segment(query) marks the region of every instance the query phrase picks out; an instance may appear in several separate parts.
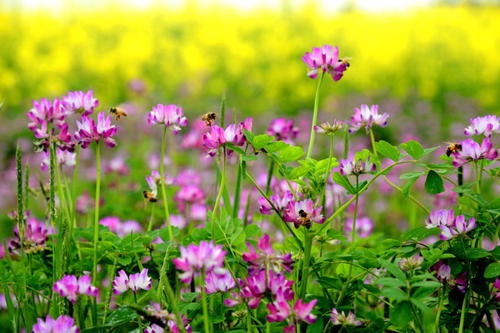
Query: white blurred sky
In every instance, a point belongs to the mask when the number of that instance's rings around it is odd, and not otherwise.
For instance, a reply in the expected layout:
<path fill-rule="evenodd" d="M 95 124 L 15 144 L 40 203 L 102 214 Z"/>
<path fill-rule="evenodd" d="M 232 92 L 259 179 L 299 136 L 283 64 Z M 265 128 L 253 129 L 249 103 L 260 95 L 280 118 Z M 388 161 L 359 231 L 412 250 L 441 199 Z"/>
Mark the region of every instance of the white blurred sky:
<path fill-rule="evenodd" d="M 197 3 L 208 6 L 215 4 L 220 4 L 229 5 L 242 10 L 248 10 L 257 7 L 277 8 L 282 7 L 284 3 L 288 3 L 292 6 L 302 4 L 306 2 L 313 2 L 321 5 L 322 9 L 326 11 L 335 11 L 344 7 L 349 4 L 355 3 L 358 8 L 368 11 L 399 11 L 427 5 L 435 0 L 196 0 Z M 105 6 L 111 3 L 119 3 L 125 5 L 141 8 L 145 8 L 154 3 L 159 3 L 174 7 L 180 6 L 190 0 L 2 0 L 8 7 L 12 6 L 19 7 L 26 9 L 38 9 L 42 8 L 54 10 L 60 10 L 69 5 L 80 6 L 88 8 Z"/>

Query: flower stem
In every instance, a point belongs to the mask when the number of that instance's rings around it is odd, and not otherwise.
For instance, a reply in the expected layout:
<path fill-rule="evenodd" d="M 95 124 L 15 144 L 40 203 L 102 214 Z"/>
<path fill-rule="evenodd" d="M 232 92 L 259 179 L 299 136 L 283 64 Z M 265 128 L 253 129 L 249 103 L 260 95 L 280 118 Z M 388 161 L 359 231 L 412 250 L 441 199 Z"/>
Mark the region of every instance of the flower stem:
<path fill-rule="evenodd" d="M 328 162 L 327 169 L 324 181 L 324 185 L 321 197 L 321 199 L 323 210 L 323 215 L 327 214 L 326 213 L 326 191 L 329 177 L 331 173 L 331 162 L 334 152 L 334 137 L 332 134 L 330 137 L 330 143 L 329 158 Z"/>
<path fill-rule="evenodd" d="M 319 97 L 321 85 L 324 77 L 324 72 L 322 72 L 319 79 L 317 84 L 314 103 L 313 116 L 312 120 L 310 136 L 308 149 L 307 152 L 306 158 L 310 158 L 311 157 L 315 141 L 315 133 L 316 135 L 314 128 L 316 126 L 318 113 L 319 105 Z"/>
<path fill-rule="evenodd" d="M 238 165 L 236 181 L 235 187 L 235 191 L 233 203 L 233 210 L 232 215 L 233 219 L 238 217 L 238 215 L 240 204 L 240 195 L 241 189 L 242 171 L 242 167 L 243 169 L 241 158 L 240 159 Z"/>
<path fill-rule="evenodd" d="M 464 331 L 465 314 L 469 311 L 466 311 L 468 299 L 469 292 L 467 289 L 466 295 L 465 293 L 464 297 L 461 310 L 460 321 L 458 333 L 463 333 Z"/>
<path fill-rule="evenodd" d="M 344 143 L 343 141 L 344 146 L 343 155 L 343 159 L 347 159 L 348 155 L 349 147 L 349 129 L 350 128 L 346 127 L 344 135 Z"/>
<path fill-rule="evenodd" d="M 155 205 L 153 202 L 151 205 L 151 212 L 150 217 L 147 228 L 147 231 L 151 231 L 152 229 L 154 218 Z"/>
<path fill-rule="evenodd" d="M 275 165 L 274 160 L 271 159 L 268 171 L 266 185 L 265 192 L 268 196 L 270 193 L 270 188 L 274 171 L 274 167 Z"/>
<path fill-rule="evenodd" d="M 161 177 L 160 184 L 162 193 L 162 197 L 165 217 L 167 228 L 169 239 L 169 241 L 173 242 L 173 235 L 170 218 L 168 203 L 166 192 L 165 179 L 165 165 L 164 159 L 165 161 L 166 142 L 167 128 L 166 126 L 163 131 L 161 146 L 160 169 L 160 179 Z"/>
<path fill-rule="evenodd" d="M 225 185 L 226 161 L 226 153 L 225 146 L 222 151 L 223 155 L 222 165 L 221 176 L 219 187 L 219 189 L 213 209 L 212 214 L 212 221 L 211 226 L 212 238 L 215 242 L 215 225 L 213 222 L 216 216 L 217 210 L 220 204 L 220 200 L 221 200 Z M 224 203 L 227 204 L 229 203 Z"/>
<path fill-rule="evenodd" d="M 93 252 L 93 265 L 92 276 L 95 283 L 97 280 L 97 250 L 99 221 L 100 193 L 101 172 L 100 151 L 100 142 L 97 142 L 96 149 L 96 178 L 95 199 L 94 222 L 93 229 L 94 227 L 93 239 L 94 243 Z"/>
<path fill-rule="evenodd" d="M 315 234 L 311 232 L 307 229 L 304 229 L 305 236 L 304 239 L 304 256 L 302 268 L 301 283 L 301 287 L 300 291 L 299 298 L 303 298 L 306 292 L 308 281 L 308 277 L 310 261 L 311 252 L 313 239 Z"/>
<path fill-rule="evenodd" d="M 205 274 L 203 270 L 202 269 L 201 276 L 201 282 L 200 284 L 201 290 L 202 308 L 203 312 L 204 328 L 204 332 L 209 333 L 211 332 L 210 322 L 209 319 L 208 314 L 207 297 L 205 287 Z"/>

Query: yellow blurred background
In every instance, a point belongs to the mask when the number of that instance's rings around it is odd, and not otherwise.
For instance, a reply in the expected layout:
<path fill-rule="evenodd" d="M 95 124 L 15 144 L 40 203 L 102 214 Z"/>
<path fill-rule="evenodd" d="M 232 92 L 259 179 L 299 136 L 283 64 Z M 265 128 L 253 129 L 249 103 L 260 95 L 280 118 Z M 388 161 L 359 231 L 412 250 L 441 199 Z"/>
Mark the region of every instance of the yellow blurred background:
<path fill-rule="evenodd" d="M 29 107 L 32 99 L 60 96 L 71 90 L 93 89 L 104 105 L 118 104 L 131 99 L 129 80 L 140 79 L 145 83 L 147 97 L 155 102 L 180 103 L 189 112 L 200 113 L 217 102 L 224 91 L 232 104 L 244 114 L 268 112 L 296 113 L 301 110 L 311 108 L 315 82 L 308 78 L 300 57 L 312 47 L 326 44 L 339 45 L 341 56 L 350 57 L 351 66 L 342 81 L 324 86 L 325 101 L 379 102 L 389 99 L 416 116 L 415 101 L 424 101 L 443 122 L 450 115 L 459 113 L 464 100 L 478 113 L 498 112 L 500 88 L 500 7 L 493 5 L 440 5 L 430 2 L 424 7 L 392 10 L 390 5 L 376 11 L 356 7 L 356 1 L 349 1 L 335 10 L 324 10 L 324 3 L 279 1 L 273 6 L 257 6 L 241 8 L 224 2 L 176 1 L 174 5 L 160 1 L 150 1 L 147 6 L 134 6 L 118 1 L 107 1 L 94 6 L 75 1 L 39 7 L 30 6 L 28 2 L 5 1 L 0 9 L 0 101 L 5 115 L 24 113 Z M 335 107 L 353 108 L 348 102 Z"/>

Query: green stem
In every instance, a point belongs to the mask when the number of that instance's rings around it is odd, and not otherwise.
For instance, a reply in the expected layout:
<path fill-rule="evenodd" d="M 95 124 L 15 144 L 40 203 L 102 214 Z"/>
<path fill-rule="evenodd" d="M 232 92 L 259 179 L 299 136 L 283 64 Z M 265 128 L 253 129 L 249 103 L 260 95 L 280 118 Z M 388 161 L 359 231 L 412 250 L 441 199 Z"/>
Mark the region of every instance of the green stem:
<path fill-rule="evenodd" d="M 325 216 L 326 212 L 326 191 L 329 177 L 331 173 L 331 162 L 334 152 L 334 137 L 335 136 L 331 135 L 330 140 L 330 144 L 329 157 L 327 169 L 325 176 L 324 183 L 323 192 L 322 190 L 321 200 L 323 209 L 323 213 Z"/>
<path fill-rule="evenodd" d="M 440 317 L 442 309 L 443 303 L 444 289 L 445 291 L 446 285 L 440 290 L 439 295 L 439 299 L 437 313 L 435 320 L 435 329 L 436 333 L 439 333 L 441 330 L 439 325 L 440 321 Z"/>
<path fill-rule="evenodd" d="M 207 297 L 205 287 L 205 274 L 203 270 L 201 272 L 201 281 L 200 285 L 201 289 L 203 317 L 204 323 L 204 332 L 209 333 L 211 332 L 211 327 L 208 314 Z"/>
<path fill-rule="evenodd" d="M 221 176 L 219 187 L 219 189 L 213 209 L 212 214 L 212 221 L 211 226 L 212 238 L 215 242 L 215 225 L 213 222 L 216 217 L 217 210 L 220 204 L 220 200 L 221 200 L 225 185 L 226 171 L 226 151 L 225 146 L 222 151 L 223 155 L 222 165 Z M 225 203 L 226 205 L 229 203 Z"/>
<path fill-rule="evenodd" d="M 310 261 L 312 245 L 314 234 L 307 229 L 304 229 L 305 234 L 304 241 L 304 256 L 302 268 L 301 283 L 301 287 L 300 291 L 299 298 L 304 298 L 306 291 L 308 282 L 308 278 Z"/>
<path fill-rule="evenodd" d="M 240 194 L 241 190 L 242 170 L 242 166 L 241 164 L 242 162 L 240 157 L 238 164 L 237 174 L 235 187 L 235 191 L 233 203 L 233 211 L 232 215 L 233 219 L 237 218 L 238 216 L 240 204 Z"/>
<path fill-rule="evenodd" d="M 148 223 L 147 230 L 148 232 L 152 230 L 152 229 L 154 218 L 155 205 L 153 202 L 151 205 L 151 209 L 150 218 Z"/>
<path fill-rule="evenodd" d="M 275 162 L 271 158 L 268 171 L 266 185 L 265 192 L 268 196 L 270 193 L 270 188 L 274 171 Z"/>
<path fill-rule="evenodd" d="M 467 289 L 466 295 L 465 293 L 464 297 L 461 310 L 460 321 L 458 333 L 463 333 L 464 331 L 465 314 L 469 311 L 466 311 L 468 299 L 469 292 Z"/>
<path fill-rule="evenodd" d="M 162 140 L 161 145 L 160 170 L 160 183 L 162 194 L 163 205 L 168 234 L 169 238 L 169 241 L 173 242 L 173 235 L 170 218 L 168 203 L 166 192 L 165 179 L 165 166 L 164 159 L 165 161 L 166 143 L 167 127 L 165 126 L 163 130 Z"/>
<path fill-rule="evenodd" d="M 319 79 L 317 84 L 314 102 L 313 116 L 312 120 L 310 136 L 308 149 L 307 152 L 306 158 L 310 158 L 311 157 L 315 141 L 315 133 L 316 135 L 314 128 L 316 126 L 319 106 L 319 97 L 321 85 L 324 77 L 325 72 L 322 72 Z"/>
<path fill-rule="evenodd" d="M 370 128 L 369 132 L 371 144 L 372 146 L 373 154 L 375 158 L 376 161 L 378 161 L 378 156 L 376 148 L 374 134 L 372 129 Z"/>
<path fill-rule="evenodd" d="M 99 222 L 100 194 L 101 172 L 100 149 L 100 142 L 97 142 L 96 149 L 96 178 L 95 199 L 94 222 L 93 229 L 94 227 L 93 239 L 94 243 L 93 252 L 93 265 L 92 276 L 95 284 L 97 281 L 97 247 L 99 232 Z"/>
<path fill-rule="evenodd" d="M 349 129 L 350 128 L 346 127 L 344 135 L 344 146 L 343 155 L 343 159 L 347 159 L 348 155 L 349 147 Z"/>
<path fill-rule="evenodd" d="M 479 194 L 481 194 L 481 189 L 482 173 L 482 169 L 483 169 L 481 161 L 477 161 L 475 162 L 476 180 L 476 192 Z"/>

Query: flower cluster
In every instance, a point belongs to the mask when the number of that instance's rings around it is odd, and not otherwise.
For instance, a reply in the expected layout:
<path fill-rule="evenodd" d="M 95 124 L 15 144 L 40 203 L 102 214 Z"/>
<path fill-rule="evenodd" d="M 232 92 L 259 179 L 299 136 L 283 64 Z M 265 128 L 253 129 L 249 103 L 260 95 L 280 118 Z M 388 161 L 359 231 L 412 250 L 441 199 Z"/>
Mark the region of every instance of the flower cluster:
<path fill-rule="evenodd" d="M 60 316 L 56 319 L 54 319 L 48 314 L 45 319 L 39 318 L 38 317 L 37 322 L 32 329 L 32 333 L 79 333 L 80 329 L 75 325 L 73 318 L 65 315 Z"/>
<path fill-rule="evenodd" d="M 491 137 L 493 133 L 500 133 L 500 118 L 494 115 L 487 115 L 487 116 L 470 119 L 470 125 L 464 131 L 465 136 L 479 135 L 483 135 L 487 137 Z"/>
<path fill-rule="evenodd" d="M 211 242 L 201 241 L 199 245 L 190 244 L 186 247 L 181 246 L 180 249 L 181 257 L 172 260 L 176 267 L 176 268 L 184 272 L 180 276 L 180 280 L 184 283 L 190 283 L 194 277 L 199 275 L 202 272 L 207 274 L 213 271 L 222 273 L 222 269 L 224 265 L 225 252 L 220 245 L 215 245 Z"/>
<path fill-rule="evenodd" d="M 239 124 L 231 124 L 224 129 L 216 125 L 211 126 L 209 130 L 203 136 L 203 147 L 206 153 L 210 156 L 215 156 L 221 146 L 222 146 L 226 143 L 230 143 L 236 146 L 243 146 L 246 141 L 243 130 L 251 131 L 253 122 L 252 118 L 246 118 L 244 122 L 240 122 Z"/>
<path fill-rule="evenodd" d="M 22 236 L 23 243 L 21 246 L 21 237 L 19 233 L 19 227 L 17 224 L 14 228 L 14 236 L 9 242 L 9 249 L 12 251 L 18 249 L 22 246 L 24 251 L 28 253 L 38 252 L 44 250 L 46 247 L 46 243 L 48 239 L 48 235 L 53 234 L 53 230 L 43 222 L 31 216 L 28 211 L 26 218 L 25 230 Z"/>
<path fill-rule="evenodd" d="M 116 233 L 119 237 L 123 237 L 128 234 L 133 233 L 137 233 L 142 231 L 142 226 L 136 221 L 131 220 L 122 222 L 119 217 L 113 216 L 103 217 L 99 222 L 99 224 L 108 227 L 110 231 Z"/>
<path fill-rule="evenodd" d="M 280 118 L 276 118 L 271 121 L 267 130 L 267 135 L 275 136 L 277 140 L 283 141 L 287 143 L 292 144 L 294 139 L 296 138 L 299 133 L 299 129 L 294 125 L 294 121 L 290 119 Z"/>
<path fill-rule="evenodd" d="M 144 268 L 140 273 L 131 274 L 129 277 L 124 270 L 120 270 L 115 278 L 112 283 L 113 287 L 113 293 L 117 295 L 125 292 L 130 289 L 134 292 L 141 290 L 149 290 L 151 287 L 151 279 L 148 275 L 148 269 Z"/>
<path fill-rule="evenodd" d="M 167 332 L 180 333 L 180 331 L 178 327 L 175 319 L 175 315 L 165 310 L 162 310 L 160 304 L 154 303 L 146 307 L 149 314 L 163 323 L 163 326 L 167 326 L 165 328 L 168 328 Z M 145 329 L 143 333 L 161 333 L 166 332 L 163 327 L 157 324 L 153 324 Z M 188 319 L 185 316 L 181 315 L 181 320 L 183 321 L 184 327 L 185 332 L 190 333 L 193 331 Z"/>
<path fill-rule="evenodd" d="M 77 130 L 75 134 L 75 138 L 83 148 L 87 148 L 92 142 L 98 142 L 102 140 L 107 146 L 111 148 L 117 144 L 113 138 L 117 132 L 117 127 L 111 124 L 111 116 L 106 116 L 103 112 L 99 112 L 98 115 L 97 123 L 91 118 L 87 116 L 82 116 L 81 121 L 77 121 Z"/>
<path fill-rule="evenodd" d="M 283 270 L 288 272 L 292 272 L 292 266 L 293 262 L 291 254 L 279 255 L 275 254 L 270 242 L 270 237 L 265 233 L 258 241 L 257 246 L 258 251 L 248 242 L 247 245 L 249 251 L 242 254 L 242 259 L 249 264 L 248 272 L 252 273 L 263 269 L 267 270 L 270 269 L 276 272 Z"/>
<path fill-rule="evenodd" d="M 350 133 L 356 132 L 361 128 L 365 128 L 367 131 L 375 125 L 377 125 L 384 128 L 387 124 L 389 116 L 387 113 L 380 114 L 378 113 L 379 105 L 373 105 L 369 106 L 363 103 L 359 108 L 354 108 L 354 114 L 351 118 L 351 126 L 349 130 Z"/>
<path fill-rule="evenodd" d="M 469 218 L 468 222 L 464 215 L 455 216 L 453 210 L 433 210 L 430 214 L 426 221 L 426 228 L 433 228 L 437 227 L 440 228 L 441 232 L 440 236 L 442 240 L 447 240 L 462 234 L 464 234 L 474 229 L 476 225 L 474 218 Z"/>
<path fill-rule="evenodd" d="M 94 109 L 98 107 L 99 102 L 93 95 L 93 91 L 89 90 L 88 92 L 77 91 L 73 92 L 68 92 L 67 95 L 62 97 L 62 102 L 66 110 L 73 112 L 80 113 L 84 116 L 88 116 L 93 113 Z"/>
<path fill-rule="evenodd" d="M 481 160 L 481 159 L 494 160 L 498 157 L 498 150 L 494 148 L 490 138 L 486 137 L 482 141 L 481 145 L 472 139 L 469 138 L 463 141 L 459 145 L 460 149 L 458 149 L 452 153 L 453 157 L 453 165 L 457 167 L 461 166 L 469 162 Z"/>
<path fill-rule="evenodd" d="M 183 115 L 183 111 L 181 107 L 173 104 L 168 105 L 158 104 L 152 108 L 148 115 L 148 122 L 150 125 L 159 124 L 171 128 L 172 132 L 176 134 L 180 131 L 181 127 L 187 126 L 187 118 Z"/>
<path fill-rule="evenodd" d="M 349 65 L 347 61 L 339 58 L 339 49 L 330 45 L 324 45 L 320 48 L 316 47 L 312 49 L 312 52 L 306 52 L 302 59 L 309 69 L 307 75 L 311 78 L 316 78 L 319 72 L 329 73 L 334 81 L 339 81 Z"/>
<path fill-rule="evenodd" d="M 91 277 L 87 275 L 84 275 L 79 278 L 73 275 L 65 275 L 63 278 L 54 283 L 53 290 L 57 293 L 62 297 L 69 298 L 70 302 L 75 303 L 78 295 L 97 296 L 99 292 L 98 288 L 91 285 Z"/>
<path fill-rule="evenodd" d="M 338 312 L 336 308 L 332 308 L 330 319 L 333 324 L 333 325 L 352 326 L 359 326 L 362 324 L 361 321 L 357 320 L 353 312 L 349 312 L 347 315 L 343 312 Z"/>
<path fill-rule="evenodd" d="M 357 159 L 353 158 L 348 160 L 341 160 L 339 168 L 340 173 L 345 176 L 352 175 L 358 176 L 362 174 L 374 172 L 376 169 L 376 163 L 371 162 L 369 158 L 365 160 L 361 159 Z"/>

